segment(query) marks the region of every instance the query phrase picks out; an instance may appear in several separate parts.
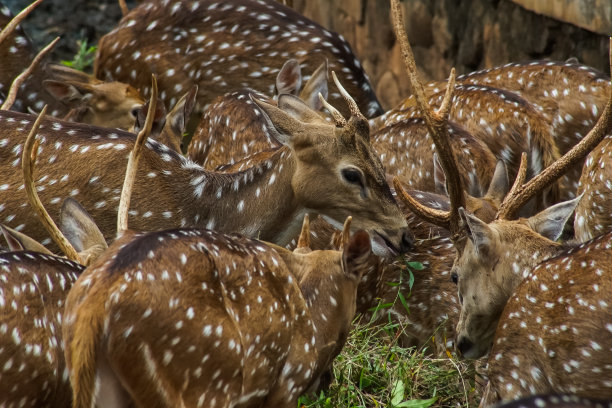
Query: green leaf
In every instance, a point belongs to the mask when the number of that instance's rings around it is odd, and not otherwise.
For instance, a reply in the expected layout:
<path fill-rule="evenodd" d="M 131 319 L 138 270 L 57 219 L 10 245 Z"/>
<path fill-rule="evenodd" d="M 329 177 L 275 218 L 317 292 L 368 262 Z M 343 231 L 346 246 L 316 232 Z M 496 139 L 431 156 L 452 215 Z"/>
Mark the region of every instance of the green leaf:
<path fill-rule="evenodd" d="M 398 407 L 402 402 L 402 400 L 404 396 L 405 386 L 402 380 L 397 380 L 393 385 L 393 387 L 391 393 L 391 406 L 394 407 Z"/>
<path fill-rule="evenodd" d="M 398 292 L 398 296 L 403 306 L 408 313 L 410 313 L 409 307 L 405 298 L 403 294 L 399 291 Z M 412 285 L 409 286 L 412 287 Z"/>
<path fill-rule="evenodd" d="M 423 264 L 421 262 L 409 261 L 405 263 L 408 267 L 414 270 L 422 270 L 425 268 Z"/>
<path fill-rule="evenodd" d="M 409 276 L 408 284 L 410 289 L 411 290 L 412 290 L 414 283 L 415 280 L 413 272 L 410 270 L 408 270 Z"/>
<path fill-rule="evenodd" d="M 419 399 L 405 401 L 393 406 L 395 408 L 427 408 L 431 406 L 438 398 L 439 397 L 434 397 L 429 399 L 423 400 L 417 400 Z"/>

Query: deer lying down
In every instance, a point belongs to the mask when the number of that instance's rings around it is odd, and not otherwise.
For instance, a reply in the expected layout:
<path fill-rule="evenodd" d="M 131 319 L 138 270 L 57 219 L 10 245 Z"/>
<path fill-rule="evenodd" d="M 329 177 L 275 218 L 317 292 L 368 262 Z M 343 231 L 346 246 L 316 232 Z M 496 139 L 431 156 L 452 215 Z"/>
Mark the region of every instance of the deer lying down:
<path fill-rule="evenodd" d="M 316 385 L 318 379 L 342 348 L 354 316 L 357 285 L 371 253 L 367 233 L 357 231 L 343 251 L 316 251 L 300 248 L 293 252 L 240 236 L 195 229 L 177 229 L 143 234 L 127 233 L 113 244 L 79 279 L 68 297 L 64 330 L 67 363 L 73 388 L 75 407 L 135 405 L 139 407 L 159 406 L 256 407 L 293 407 L 299 395 Z"/>

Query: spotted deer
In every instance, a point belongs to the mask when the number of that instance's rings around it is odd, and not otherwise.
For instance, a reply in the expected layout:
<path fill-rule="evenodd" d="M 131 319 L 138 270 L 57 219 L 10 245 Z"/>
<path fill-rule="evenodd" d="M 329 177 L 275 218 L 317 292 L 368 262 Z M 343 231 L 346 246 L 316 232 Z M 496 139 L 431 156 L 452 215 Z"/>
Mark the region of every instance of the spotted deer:
<path fill-rule="evenodd" d="M 557 147 L 553 140 L 552 129 L 549 123 L 541 112 L 527 100 L 512 92 L 487 86 L 468 84 L 456 84 L 451 105 L 449 129 L 453 129 L 453 122 L 462 126 L 475 138 L 483 142 L 498 160 L 504 161 L 511 179 L 516 177 L 521 155 L 524 151 L 528 158 L 528 180 L 555 161 L 560 156 Z M 407 118 L 422 117 L 413 95 L 404 100 L 399 106 L 372 121 L 375 128 L 388 127 Z M 539 197 L 534 209 L 542 209 L 549 205 L 557 202 L 561 196 L 568 197 L 568 192 L 562 193 L 560 185 L 553 184 L 548 192 Z M 444 90 L 437 87 L 428 90 L 429 104 L 435 106 L 440 106 L 444 95 Z M 492 174 L 490 166 L 482 170 L 483 165 L 476 158 L 477 167 L 481 168 L 479 176 L 486 173 Z M 394 132 L 395 138 L 409 143 L 411 134 L 402 135 Z M 488 185 L 486 179 L 481 182 L 484 186 L 479 194 L 484 194 Z M 464 158 L 458 158 L 458 163 L 463 166 Z M 432 163 L 427 158 L 424 163 Z"/>
<path fill-rule="evenodd" d="M 19 87 L 11 107 L 13 110 L 25 112 L 29 110 L 40 111 L 44 105 L 48 105 L 50 114 L 55 117 L 102 126 L 130 129 L 133 125 L 136 112 L 145 103 L 136 88 L 117 82 L 104 82 L 96 79 L 92 76 L 71 68 L 52 64 L 47 64 L 43 61 L 32 67 L 32 71 Z M 8 97 L 9 88 L 14 79 L 34 61 L 36 52 L 19 24 L 41 1 L 36 1 L 12 22 L 13 18 L 8 8 L 0 5 L 0 27 L 6 28 L 1 36 L 3 39 L 0 43 L 0 58 L 3 62 L 0 68 L 0 93 Z"/>
<path fill-rule="evenodd" d="M 265 120 L 250 97 L 251 93 L 258 99 L 272 104 L 276 103 L 273 99 L 257 91 L 244 89 L 235 91 L 218 97 L 205 109 L 188 147 L 187 154 L 192 160 L 208 169 L 214 170 L 223 165 L 232 165 L 253 154 L 278 148 L 282 145 L 267 132 Z M 325 62 L 318 67 L 301 90 L 302 76 L 300 66 L 297 60 L 291 58 L 283 66 L 276 77 L 276 84 L 277 94 L 290 94 L 298 96 L 312 109 L 316 111 L 320 110 L 322 105 L 318 97 L 319 92 L 324 99 L 328 96 L 327 77 L 327 63 Z"/>
<path fill-rule="evenodd" d="M 344 251 L 312 251 L 300 247 L 294 252 L 237 235 L 226 235 L 209 230 L 179 229 L 142 234 L 126 233 L 80 277 L 68 296 L 63 329 L 66 347 L 66 359 L 73 391 L 74 407 L 134 405 L 140 407 L 162 404 L 169 406 L 250 407 L 295 405 L 298 396 L 316 385 L 344 344 L 355 310 L 356 289 L 365 260 L 370 256 L 370 240 L 365 232 L 357 231 Z"/>
<path fill-rule="evenodd" d="M 612 147 L 611 143 L 612 139 L 610 133 L 587 157 L 580 178 L 577 193 L 583 196 L 576 209 L 576 215 L 574 221 L 575 236 L 578 241 L 585 242 L 597 236 L 612 230 L 612 209 L 609 204 L 612 197 L 611 167 L 612 169 Z"/>
<path fill-rule="evenodd" d="M 167 147 L 149 139 L 146 143 L 130 209 L 130 222 L 137 230 L 159 230 L 182 226 L 191 226 L 239 232 L 284 245 L 299 231 L 299 221 L 304 213 L 320 214 L 338 226 L 346 216 L 352 215 L 355 228 L 371 230 L 374 250 L 379 254 L 403 252 L 410 247 L 410 234 L 385 179 L 381 163 L 371 150 L 367 121 L 349 95 L 344 93 L 353 113 L 343 127 L 320 123 L 313 124 L 294 118 L 317 114 L 296 98 L 288 111 L 256 100 L 274 137 L 285 145 L 269 159 L 246 171 L 228 174 L 209 172 Z M 52 215 L 56 212 L 62 197 L 70 196 L 78 200 L 97 222 L 106 239 L 112 239 L 122 179 L 115 169 L 125 167 L 127 154 L 134 142 L 134 134 L 47 119 L 43 122 L 40 130 L 38 191 L 45 207 Z M 23 183 L 18 171 L 22 146 L 19 134 L 33 120 L 30 115 L 0 111 L 0 121 L 5 133 L 0 142 L 0 164 L 6 177 L 0 187 L 1 208 L 0 216 L 4 223 L 44 243 L 49 243 L 45 233 L 34 224 L 21 187 Z M 78 170 L 69 172 L 66 163 Z"/>
<path fill-rule="evenodd" d="M 509 64 L 471 73 L 457 77 L 457 83 L 467 86 L 474 85 L 484 85 L 509 90 L 520 95 L 541 111 L 552 127 L 552 136 L 560 154 L 565 154 L 588 133 L 603 110 L 610 92 L 609 76 L 592 68 L 571 59 L 565 62 L 555 61 L 535 61 Z M 579 180 L 583 162 L 571 167 L 561 181 L 565 192 L 570 194 L 562 197 L 566 199 L 574 197 Z M 441 87 L 441 83 L 433 83 L 428 86 L 429 92 Z"/>
<path fill-rule="evenodd" d="M 493 222 L 485 223 L 464 210 L 459 177 L 448 183 L 452 209 L 447 213 L 421 208 L 418 213 L 448 227 L 457 252 L 451 276 L 457 287 L 462 309 L 457 329 L 456 349 L 465 358 L 479 358 L 489 353 L 488 366 L 489 383 L 481 405 L 485 406 L 499 399 L 504 401 L 536 393 L 566 392 L 598 398 L 611 398 L 610 370 L 612 362 L 607 352 L 609 337 L 606 325 L 611 316 L 608 306 L 611 291 L 608 274 L 612 272 L 610 261 L 612 235 L 606 234 L 579 246 L 557 243 L 557 239 L 580 198 L 558 204 L 526 219 L 510 220 L 517 210 L 539 190 L 560 176 L 569 166 L 579 162 L 612 128 L 612 95 L 597 123 L 582 141 L 535 178 L 524 184 L 526 168 L 523 160 L 516 180 Z M 444 132 L 445 115 L 429 111 L 423 88 L 416 78 L 414 60 L 408 57 L 409 76 L 423 111 L 430 117 L 430 123 L 439 125 L 435 139 L 447 177 L 457 172 Z M 395 25 L 405 55 L 412 56 L 400 23 L 398 2 L 392 1 L 396 21 Z M 446 99 L 450 100 L 454 79 L 453 69 Z M 410 201 L 397 182 L 396 189 Z M 597 373 L 597 380 L 585 374 Z"/>
<path fill-rule="evenodd" d="M 250 88 L 270 95 L 274 94 L 275 78 L 285 61 L 292 58 L 297 60 L 306 72 L 313 72 L 326 58 L 330 69 L 338 72 L 346 88 L 369 118 L 382 114 L 382 109 L 359 62 L 342 36 L 329 31 L 286 6 L 272 0 L 253 1 L 245 0 L 218 1 L 210 0 L 183 0 L 172 2 L 145 2 L 137 6 L 124 16 L 117 27 L 100 40 L 94 68 L 96 78 L 128 82 L 148 95 L 150 74 L 158 75 L 162 99 L 172 106 L 183 92 L 194 84 L 200 86 L 195 112 L 198 116 L 218 96 L 244 88 Z M 340 106 L 341 95 L 332 92 L 330 101 Z M 345 116 L 350 113 L 343 105 L 340 110 Z"/>

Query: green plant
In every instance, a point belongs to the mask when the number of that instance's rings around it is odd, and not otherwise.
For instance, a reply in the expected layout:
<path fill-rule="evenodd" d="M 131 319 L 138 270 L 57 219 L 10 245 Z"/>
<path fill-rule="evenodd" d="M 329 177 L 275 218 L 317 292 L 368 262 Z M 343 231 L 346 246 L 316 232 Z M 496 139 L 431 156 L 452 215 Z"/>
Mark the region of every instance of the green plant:
<path fill-rule="evenodd" d="M 81 71 L 84 71 L 92 66 L 94 61 L 95 55 L 97 48 L 98 47 L 94 45 L 88 46 L 86 39 L 81 40 L 77 40 L 77 44 L 79 48 L 77 53 L 74 57 L 72 61 L 64 60 L 60 62 L 64 65 Z"/>

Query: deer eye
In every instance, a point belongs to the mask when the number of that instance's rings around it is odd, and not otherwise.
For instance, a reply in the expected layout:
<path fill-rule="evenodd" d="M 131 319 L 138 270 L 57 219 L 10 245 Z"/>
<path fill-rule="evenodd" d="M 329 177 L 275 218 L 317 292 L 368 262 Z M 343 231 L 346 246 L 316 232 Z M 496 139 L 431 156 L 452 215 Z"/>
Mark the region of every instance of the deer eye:
<path fill-rule="evenodd" d="M 364 185 L 361 172 L 359 170 L 352 168 L 346 168 L 341 171 L 341 173 L 343 177 L 348 183 L 355 184 L 363 188 L 365 186 Z"/>
<path fill-rule="evenodd" d="M 131 109 L 130 114 L 134 117 L 132 118 L 137 118 L 140 108 L 141 107 L 134 107 L 136 108 L 132 108 L 132 111 Z"/>
<path fill-rule="evenodd" d="M 457 284 L 458 282 L 458 274 L 456 272 L 452 272 L 451 275 L 451 279 L 453 283 Z"/>

